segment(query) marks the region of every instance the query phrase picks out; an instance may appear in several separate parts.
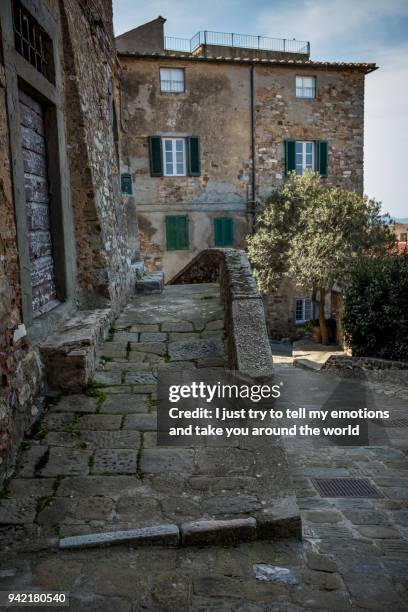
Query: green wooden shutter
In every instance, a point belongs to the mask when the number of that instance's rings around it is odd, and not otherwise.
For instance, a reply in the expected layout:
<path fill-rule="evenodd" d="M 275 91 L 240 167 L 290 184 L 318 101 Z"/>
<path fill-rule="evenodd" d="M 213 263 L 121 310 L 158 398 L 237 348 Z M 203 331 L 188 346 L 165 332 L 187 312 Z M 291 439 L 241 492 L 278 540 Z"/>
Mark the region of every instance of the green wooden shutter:
<path fill-rule="evenodd" d="M 291 139 L 287 139 L 289 140 L 285 140 L 285 170 L 287 176 L 291 171 L 296 170 L 296 141 Z"/>
<path fill-rule="evenodd" d="M 185 250 L 189 248 L 189 241 L 188 220 L 188 216 L 165 216 L 166 232 L 166 247 L 168 251 L 177 250 Z"/>
<path fill-rule="evenodd" d="M 121 177 L 121 189 L 122 193 L 128 195 L 132 195 L 133 191 L 132 186 L 132 182 L 131 175 L 129 174 L 122 174 Z"/>
<path fill-rule="evenodd" d="M 163 165 L 162 146 L 161 137 L 157 136 L 150 136 L 149 139 L 150 163 L 151 176 L 163 176 Z"/>
<path fill-rule="evenodd" d="M 227 218 L 218 217 L 214 219 L 214 242 L 215 246 L 225 247 L 226 246 L 232 246 L 234 241 L 233 232 L 233 219 Z"/>
<path fill-rule="evenodd" d="M 316 142 L 317 152 L 317 170 L 322 177 L 327 177 L 328 173 L 328 142 L 321 140 Z"/>
<path fill-rule="evenodd" d="M 188 152 L 188 176 L 200 176 L 201 172 L 200 155 L 200 141 L 198 137 L 192 136 L 187 138 Z"/>

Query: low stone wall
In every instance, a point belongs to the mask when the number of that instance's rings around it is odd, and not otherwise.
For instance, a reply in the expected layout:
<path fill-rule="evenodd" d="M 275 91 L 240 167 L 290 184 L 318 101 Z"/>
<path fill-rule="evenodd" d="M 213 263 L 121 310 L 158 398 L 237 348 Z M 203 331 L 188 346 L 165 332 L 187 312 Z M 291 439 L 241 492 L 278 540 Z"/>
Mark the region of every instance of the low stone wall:
<path fill-rule="evenodd" d="M 365 378 L 367 377 L 388 382 L 394 382 L 398 384 L 408 385 L 408 362 L 403 362 L 367 357 L 356 357 L 344 355 L 338 356 L 332 355 L 324 365 L 322 369 L 346 377 Z"/>
<path fill-rule="evenodd" d="M 228 344 L 229 367 L 248 375 L 257 380 L 268 380 L 273 374 L 272 356 L 267 332 L 263 302 L 255 281 L 250 265 L 245 252 L 241 250 L 231 249 L 208 249 L 201 252 L 171 280 L 169 284 L 212 282 L 219 282 L 225 310 L 225 326 Z"/>

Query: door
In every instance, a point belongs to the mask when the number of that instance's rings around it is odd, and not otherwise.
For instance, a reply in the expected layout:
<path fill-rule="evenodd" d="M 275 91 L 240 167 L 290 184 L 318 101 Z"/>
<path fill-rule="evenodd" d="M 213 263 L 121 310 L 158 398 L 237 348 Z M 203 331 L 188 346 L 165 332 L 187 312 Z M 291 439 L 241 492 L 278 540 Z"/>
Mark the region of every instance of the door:
<path fill-rule="evenodd" d="M 50 216 L 50 208 L 52 204 L 49 189 L 43 109 L 39 103 L 24 92 L 19 91 L 20 107 L 22 149 L 24 164 L 24 181 L 31 276 L 33 316 L 38 315 L 49 310 L 58 304 L 57 299 Z"/>

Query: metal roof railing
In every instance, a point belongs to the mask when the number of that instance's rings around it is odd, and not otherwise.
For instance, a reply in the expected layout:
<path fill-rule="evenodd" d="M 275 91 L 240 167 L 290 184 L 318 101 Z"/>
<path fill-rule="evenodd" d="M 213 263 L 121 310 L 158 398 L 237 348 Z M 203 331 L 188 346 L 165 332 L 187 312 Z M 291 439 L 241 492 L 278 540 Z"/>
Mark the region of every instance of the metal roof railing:
<path fill-rule="evenodd" d="M 198 47 L 207 45 L 233 47 L 290 53 L 310 55 L 310 43 L 307 41 L 299 41 L 295 39 L 284 39 L 233 33 L 228 33 L 208 31 L 199 31 L 190 39 L 165 36 L 165 49 L 170 50 L 193 53 Z"/>

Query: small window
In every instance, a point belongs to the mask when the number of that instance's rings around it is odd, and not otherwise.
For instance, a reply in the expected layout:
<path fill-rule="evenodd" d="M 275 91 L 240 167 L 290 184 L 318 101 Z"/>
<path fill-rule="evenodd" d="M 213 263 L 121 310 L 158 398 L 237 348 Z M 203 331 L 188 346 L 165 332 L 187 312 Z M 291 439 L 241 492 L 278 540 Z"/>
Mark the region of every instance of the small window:
<path fill-rule="evenodd" d="M 312 302 L 310 298 L 295 299 L 295 323 L 304 323 L 312 319 Z"/>
<path fill-rule="evenodd" d="M 403 242 L 407 242 L 407 233 L 401 233 L 400 236 L 400 241 Z"/>
<path fill-rule="evenodd" d="M 233 227 L 233 219 L 224 217 L 218 217 L 214 219 L 214 245 L 222 247 L 228 246 L 232 246 L 234 244 Z"/>
<path fill-rule="evenodd" d="M 316 77 L 308 77 L 296 76 L 296 97 L 301 98 L 316 98 Z"/>
<path fill-rule="evenodd" d="M 165 216 L 166 232 L 166 247 L 168 251 L 181 250 L 187 250 L 189 247 L 189 241 L 188 216 L 178 216 Z"/>
<path fill-rule="evenodd" d="M 121 189 L 122 193 L 128 195 L 132 195 L 133 193 L 132 183 L 132 179 L 130 174 L 122 174 L 121 177 Z"/>
<path fill-rule="evenodd" d="M 313 171 L 315 168 L 315 141 L 296 141 L 295 154 L 295 164 L 296 174 L 299 176 L 303 175 L 307 170 Z"/>
<path fill-rule="evenodd" d="M 13 18 L 15 49 L 21 55 L 38 71 L 50 82 L 55 83 L 54 73 L 53 52 L 53 48 L 51 38 L 19 0 L 13 0 Z"/>
<path fill-rule="evenodd" d="M 176 69 L 160 68 L 160 81 L 161 91 L 164 92 L 181 93 L 185 91 L 185 78 L 184 69 Z"/>
<path fill-rule="evenodd" d="M 164 165 L 164 176 L 186 176 L 185 144 L 185 138 L 163 138 L 162 141 Z"/>

